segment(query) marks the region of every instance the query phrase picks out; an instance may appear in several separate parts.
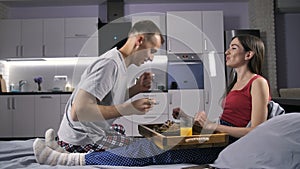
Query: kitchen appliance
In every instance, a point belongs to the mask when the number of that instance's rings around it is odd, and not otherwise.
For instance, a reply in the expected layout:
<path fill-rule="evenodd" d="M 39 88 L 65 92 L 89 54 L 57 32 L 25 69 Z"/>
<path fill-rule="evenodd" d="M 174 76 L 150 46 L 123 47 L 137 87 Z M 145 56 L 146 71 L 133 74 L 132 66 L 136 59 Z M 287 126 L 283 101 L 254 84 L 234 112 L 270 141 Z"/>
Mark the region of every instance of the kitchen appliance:
<path fill-rule="evenodd" d="M 65 75 L 55 75 L 53 81 L 53 86 L 52 91 L 64 91 L 65 89 L 65 87 L 68 81 L 68 77 Z"/>
<path fill-rule="evenodd" d="M 169 55 L 168 60 L 168 89 L 204 89 L 204 80 L 203 63 L 199 57 L 195 54 L 188 54 L 184 55 L 179 55 L 175 57 L 173 55 Z"/>
<path fill-rule="evenodd" d="M 252 35 L 255 36 L 260 37 L 260 30 L 256 29 L 239 29 L 235 30 L 229 30 L 225 31 L 224 36 L 225 34 L 225 39 L 224 37 L 225 42 L 224 43 L 225 47 L 225 51 L 227 50 L 233 37 L 237 35 L 246 34 Z M 232 72 L 232 68 L 227 67 L 225 63 L 226 82 L 227 86 L 228 86 L 231 80 L 230 73 Z"/>
<path fill-rule="evenodd" d="M 130 31 L 131 27 L 131 22 L 112 22 L 106 24 L 100 28 L 99 28 L 98 32 L 99 32 L 99 41 L 99 53 L 100 55 L 107 51 L 115 46 L 119 48 L 119 47 L 123 45 L 128 36 L 128 32 Z"/>
<path fill-rule="evenodd" d="M 174 55 L 170 54 L 168 57 L 168 75 L 167 79 L 168 83 L 169 107 L 169 120 L 175 120 L 172 115 L 173 109 L 179 107 L 187 114 L 193 117 L 195 113 L 201 110 L 204 110 L 205 99 L 204 90 L 204 64 L 202 60 L 199 55 L 195 54 L 178 54 Z"/>

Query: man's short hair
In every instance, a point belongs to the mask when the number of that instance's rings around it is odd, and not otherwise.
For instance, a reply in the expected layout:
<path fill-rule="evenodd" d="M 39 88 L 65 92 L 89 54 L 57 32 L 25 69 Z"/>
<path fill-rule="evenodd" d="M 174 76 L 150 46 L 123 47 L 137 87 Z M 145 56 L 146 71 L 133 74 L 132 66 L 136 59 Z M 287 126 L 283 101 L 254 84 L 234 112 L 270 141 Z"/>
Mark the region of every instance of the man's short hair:
<path fill-rule="evenodd" d="M 164 39 L 160 30 L 158 26 L 153 22 L 149 20 L 145 20 L 137 22 L 132 26 L 132 27 L 129 32 L 128 36 L 130 36 L 140 34 L 145 34 L 147 36 L 151 36 L 151 37 L 155 35 L 160 35 L 161 39 L 161 44 L 165 43 L 164 42 Z"/>

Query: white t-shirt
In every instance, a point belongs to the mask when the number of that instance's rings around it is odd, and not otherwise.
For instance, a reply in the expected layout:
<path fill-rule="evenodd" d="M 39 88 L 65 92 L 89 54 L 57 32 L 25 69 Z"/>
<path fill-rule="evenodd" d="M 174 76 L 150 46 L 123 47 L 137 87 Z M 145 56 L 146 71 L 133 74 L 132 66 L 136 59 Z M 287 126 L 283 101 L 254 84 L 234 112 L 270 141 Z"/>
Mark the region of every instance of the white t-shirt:
<path fill-rule="evenodd" d="M 100 141 L 106 134 L 106 132 L 111 125 L 115 119 L 97 122 L 87 122 L 73 121 L 70 116 L 71 104 L 74 100 L 80 88 L 85 91 L 94 96 L 99 100 L 101 105 L 114 105 L 124 103 L 128 97 L 127 86 L 127 68 L 124 61 L 121 53 L 115 48 L 110 50 L 102 55 L 94 62 L 86 68 L 81 77 L 81 79 L 76 89 L 71 96 L 68 101 L 65 109 L 65 113 L 62 120 L 58 133 L 58 137 L 65 142 L 76 145 L 94 144 Z"/>

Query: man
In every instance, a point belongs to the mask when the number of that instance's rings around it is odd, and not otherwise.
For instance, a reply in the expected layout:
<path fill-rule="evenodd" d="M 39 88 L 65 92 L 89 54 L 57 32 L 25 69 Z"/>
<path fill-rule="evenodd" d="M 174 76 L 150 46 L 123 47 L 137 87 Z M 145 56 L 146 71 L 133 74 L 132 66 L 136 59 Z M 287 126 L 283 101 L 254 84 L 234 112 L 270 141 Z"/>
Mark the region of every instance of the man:
<path fill-rule="evenodd" d="M 141 21 L 134 24 L 129 33 L 127 41 L 120 49 L 114 48 L 108 51 L 102 55 L 85 70 L 77 87 L 71 96 L 65 108 L 65 113 L 58 132 L 59 145 L 69 152 L 84 152 L 103 151 L 109 149 L 126 145 L 132 142 L 132 138 L 126 137 L 121 125 L 114 125 L 113 122 L 118 117 L 135 114 L 142 115 L 148 112 L 152 107 L 155 100 L 144 98 L 136 100 L 130 103 L 124 101 L 140 92 L 150 90 L 152 77 L 150 72 L 146 72 L 141 75 L 136 84 L 132 86 L 128 89 L 127 84 L 127 68 L 131 65 L 141 66 L 144 62 L 153 60 L 153 55 L 160 47 L 165 42 L 158 27 L 152 21 Z M 46 138 L 46 142 L 53 141 L 51 137 Z M 53 136 L 53 132 L 49 134 Z"/>

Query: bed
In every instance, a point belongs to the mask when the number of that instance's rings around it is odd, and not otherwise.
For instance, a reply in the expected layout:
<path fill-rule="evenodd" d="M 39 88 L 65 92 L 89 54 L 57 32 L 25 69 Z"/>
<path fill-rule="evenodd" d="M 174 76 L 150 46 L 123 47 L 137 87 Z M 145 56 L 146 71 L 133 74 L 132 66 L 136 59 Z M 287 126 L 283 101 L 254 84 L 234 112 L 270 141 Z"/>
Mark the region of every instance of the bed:
<path fill-rule="evenodd" d="M 284 168 L 293 169 L 300 169 L 300 112 L 296 113 L 290 113 L 274 117 L 258 126 L 248 134 L 226 148 L 220 153 L 218 158 L 212 166 L 223 168 L 265 168 L 280 169 Z M 105 168 L 109 169 L 114 168 L 130 169 L 135 168 L 143 169 L 147 168 L 156 169 L 162 168 L 167 169 L 194 168 L 204 168 L 204 167 L 191 164 L 156 165 L 141 167 L 128 167 L 120 166 L 122 167 L 110 166 L 55 166 L 41 165 L 36 162 L 33 151 L 32 146 L 34 139 L 27 140 L 0 141 L 0 169 L 32 168 L 51 169 L 94 169 Z"/>
<path fill-rule="evenodd" d="M 154 165 L 142 167 L 128 167 L 120 166 L 122 167 L 112 166 L 59 166 L 55 166 L 41 165 L 36 162 L 33 151 L 32 146 L 34 139 L 29 139 L 27 140 L 22 140 L 4 141 L 0 141 L 0 168 L 3 169 L 16 169 L 18 168 L 49 169 L 91 169 L 108 168 L 106 169 L 115 168 L 120 168 L 124 169 L 128 168 L 132 169 L 148 169 L 146 168 L 157 169 L 161 168 L 168 169 L 177 169 L 197 166 L 193 164 L 184 164 L 162 165 Z"/>

